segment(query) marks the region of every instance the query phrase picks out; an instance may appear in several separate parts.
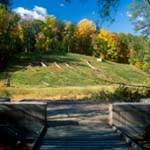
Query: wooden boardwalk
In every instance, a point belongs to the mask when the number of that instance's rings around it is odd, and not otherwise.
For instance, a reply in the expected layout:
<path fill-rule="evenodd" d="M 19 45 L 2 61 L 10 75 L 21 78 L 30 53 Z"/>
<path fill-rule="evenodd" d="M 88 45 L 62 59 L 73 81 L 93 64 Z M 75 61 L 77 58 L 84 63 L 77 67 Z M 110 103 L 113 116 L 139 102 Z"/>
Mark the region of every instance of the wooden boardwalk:
<path fill-rule="evenodd" d="M 48 104 L 48 127 L 42 139 L 40 140 L 38 148 L 40 150 L 81 150 L 79 149 L 86 150 L 127 150 L 131 149 L 118 134 L 114 132 L 108 124 L 108 105 L 104 104 L 92 103 L 88 102 L 90 103 L 67 101 L 69 102 L 52 102 Z"/>

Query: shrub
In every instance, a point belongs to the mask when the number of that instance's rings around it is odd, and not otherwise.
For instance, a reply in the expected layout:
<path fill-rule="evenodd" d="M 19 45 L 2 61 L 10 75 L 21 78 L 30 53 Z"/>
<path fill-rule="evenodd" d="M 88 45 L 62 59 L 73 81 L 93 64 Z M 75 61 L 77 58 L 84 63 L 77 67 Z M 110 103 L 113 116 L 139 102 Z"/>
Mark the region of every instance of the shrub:
<path fill-rule="evenodd" d="M 93 94 L 91 98 L 90 96 L 90 99 L 95 100 L 109 101 L 112 102 L 116 101 L 117 102 L 139 102 L 141 98 L 143 98 L 150 97 L 150 89 L 148 88 L 129 88 L 129 87 L 124 85 L 120 85 L 114 92 L 102 91 L 97 94 Z"/>
<path fill-rule="evenodd" d="M 1 91 L 0 89 L 0 97 L 10 97 L 11 95 L 6 89 L 2 89 Z"/>

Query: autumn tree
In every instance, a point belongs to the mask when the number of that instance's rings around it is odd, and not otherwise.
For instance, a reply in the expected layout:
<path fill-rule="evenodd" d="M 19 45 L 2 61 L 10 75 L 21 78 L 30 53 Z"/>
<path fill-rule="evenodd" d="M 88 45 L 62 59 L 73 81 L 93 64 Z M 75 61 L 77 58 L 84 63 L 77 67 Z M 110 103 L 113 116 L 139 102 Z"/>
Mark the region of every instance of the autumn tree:
<path fill-rule="evenodd" d="M 99 56 L 106 59 L 117 62 L 122 63 L 128 63 L 128 59 L 129 53 L 128 44 L 127 46 L 126 42 L 119 38 L 117 34 L 113 33 L 110 32 L 103 28 L 99 31 L 94 48 L 94 54 L 95 56 Z"/>
<path fill-rule="evenodd" d="M 11 12 L 5 8 L 0 8 L 0 68 L 4 68 L 7 63 L 11 57 L 13 57 L 19 50 L 20 52 L 21 46 L 22 48 L 21 41 L 21 36 L 18 34 L 20 34 L 19 23 L 20 17 L 16 14 Z"/>
<path fill-rule="evenodd" d="M 96 30 L 96 27 L 93 22 L 87 19 L 84 19 L 80 21 L 77 25 L 75 30 L 75 34 L 74 32 L 76 39 L 76 47 L 75 52 L 78 53 L 89 55 L 92 55 L 93 51 L 92 40 L 92 36 Z"/>
<path fill-rule="evenodd" d="M 150 12 L 149 14 L 150 6 L 150 0 L 132 0 L 134 1 L 130 3 L 131 5 L 131 6 L 129 10 L 131 18 L 131 20 L 133 23 L 136 32 L 137 31 L 141 31 L 142 34 L 146 36 L 149 36 L 150 34 L 150 23 L 149 25 L 150 19 Z M 98 11 L 99 17 L 98 19 L 100 24 L 105 23 L 103 22 L 111 23 L 115 21 L 115 17 L 118 11 L 118 9 L 120 6 L 120 1 L 122 0 L 97 0 Z M 67 2 L 71 2 L 73 0 L 64 0 Z M 82 1 L 87 2 L 87 0 L 80 0 L 82 3 Z"/>
<path fill-rule="evenodd" d="M 23 20 L 21 24 L 22 24 L 24 33 L 24 51 L 27 52 L 32 52 L 37 50 L 35 46 L 37 41 L 37 37 L 38 35 L 41 31 L 44 25 L 43 21 L 35 19 L 26 19 L 24 20 Z"/>
<path fill-rule="evenodd" d="M 116 36 L 112 33 L 103 28 L 101 29 L 100 30 L 97 36 L 97 45 L 98 43 L 97 48 L 99 50 L 95 50 L 98 51 L 96 52 L 100 54 L 100 57 L 104 57 L 104 58 L 108 59 L 108 50 L 112 49 L 114 47 L 115 43 L 114 36 Z"/>
<path fill-rule="evenodd" d="M 106 29 L 102 29 L 96 34 L 95 38 L 93 38 L 92 42 L 93 40 L 93 48 L 94 48 L 93 52 L 94 56 L 98 57 L 105 58 L 107 57 L 107 53 L 108 47 L 107 41 L 108 37 L 107 38 L 108 35 L 108 31 Z"/>
<path fill-rule="evenodd" d="M 63 40 L 64 38 L 65 24 L 64 22 L 57 20 L 55 16 L 51 15 L 47 16 L 46 16 L 45 20 L 43 22 L 44 24 L 42 28 L 41 32 L 38 33 L 36 40 L 36 49 L 43 51 L 49 52 L 52 53 L 57 53 L 65 51 L 64 48 Z"/>
<path fill-rule="evenodd" d="M 57 46 L 59 38 L 59 32 L 60 32 L 57 26 L 57 20 L 55 16 L 47 16 L 45 22 L 45 26 L 43 32 L 47 38 L 47 42 L 49 47 L 48 46 L 48 51 L 52 52 L 56 51 L 58 47 Z"/>
<path fill-rule="evenodd" d="M 56 22 L 57 22 L 55 16 L 49 15 L 48 17 L 47 15 L 44 21 L 44 24 L 42 29 L 41 32 L 38 33 L 36 39 L 36 49 L 44 52 L 44 51 L 48 52 L 52 52 L 55 48 L 56 44 L 55 40 L 56 42 L 56 31 L 57 33 Z"/>

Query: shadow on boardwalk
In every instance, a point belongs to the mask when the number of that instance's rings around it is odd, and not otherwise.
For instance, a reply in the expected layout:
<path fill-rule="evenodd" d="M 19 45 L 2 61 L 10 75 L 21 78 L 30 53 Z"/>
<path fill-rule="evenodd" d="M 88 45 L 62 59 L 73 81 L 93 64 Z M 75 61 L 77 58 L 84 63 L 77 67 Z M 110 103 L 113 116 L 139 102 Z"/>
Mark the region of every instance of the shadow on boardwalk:
<path fill-rule="evenodd" d="M 58 149 L 71 150 L 77 150 L 81 149 L 92 150 L 99 150 L 126 150 L 130 149 L 128 145 L 126 145 L 124 141 L 114 132 L 112 130 L 108 124 L 108 105 L 100 103 L 80 102 L 69 101 L 65 102 L 66 101 L 62 102 L 52 102 L 48 103 L 47 120 L 48 118 L 48 127 L 46 132 L 44 136 L 41 141 L 39 148 L 41 150 L 54 150 Z"/>

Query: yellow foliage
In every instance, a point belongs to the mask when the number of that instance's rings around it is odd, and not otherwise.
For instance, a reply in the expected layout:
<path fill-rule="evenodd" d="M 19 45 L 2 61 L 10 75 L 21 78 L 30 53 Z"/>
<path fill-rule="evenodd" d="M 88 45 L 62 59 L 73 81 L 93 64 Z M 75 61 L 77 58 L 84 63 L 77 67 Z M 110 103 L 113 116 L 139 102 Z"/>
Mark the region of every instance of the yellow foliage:
<path fill-rule="evenodd" d="M 145 64 L 141 61 L 137 61 L 139 62 L 136 62 L 135 66 L 140 69 L 144 68 L 143 67 L 143 64 Z"/>
<path fill-rule="evenodd" d="M 98 38 L 106 42 L 107 42 L 108 47 L 113 47 L 115 45 L 116 39 L 116 35 L 115 34 L 108 31 L 104 28 L 102 28 L 99 33 L 98 36 Z"/>
<path fill-rule="evenodd" d="M 96 27 L 93 22 L 87 19 L 85 19 L 81 20 L 77 25 L 76 30 L 76 35 L 80 36 L 89 35 L 95 32 L 96 31 Z"/>
<path fill-rule="evenodd" d="M 52 28 L 56 26 L 56 21 L 57 23 L 56 18 L 56 17 L 52 15 L 48 15 L 50 16 L 46 16 L 46 20 L 45 21 L 47 25 L 48 28 Z"/>
<path fill-rule="evenodd" d="M 108 41 L 109 33 L 106 29 L 102 28 L 99 33 L 98 35 L 98 39 L 99 38 L 105 41 Z"/>
<path fill-rule="evenodd" d="M 130 58 L 133 58 L 136 54 L 136 50 L 135 52 L 134 48 L 131 48 L 129 54 Z"/>
<path fill-rule="evenodd" d="M 19 37 L 22 43 L 24 40 L 24 30 L 22 25 L 20 24 L 18 24 L 17 27 L 19 35 Z"/>
<path fill-rule="evenodd" d="M 41 50 L 48 50 L 48 40 L 46 39 L 48 39 L 43 33 L 39 33 L 36 38 L 36 44 L 35 45 L 36 49 Z"/>
<path fill-rule="evenodd" d="M 39 33 L 37 37 L 37 39 L 45 39 L 45 35 L 43 33 Z"/>

